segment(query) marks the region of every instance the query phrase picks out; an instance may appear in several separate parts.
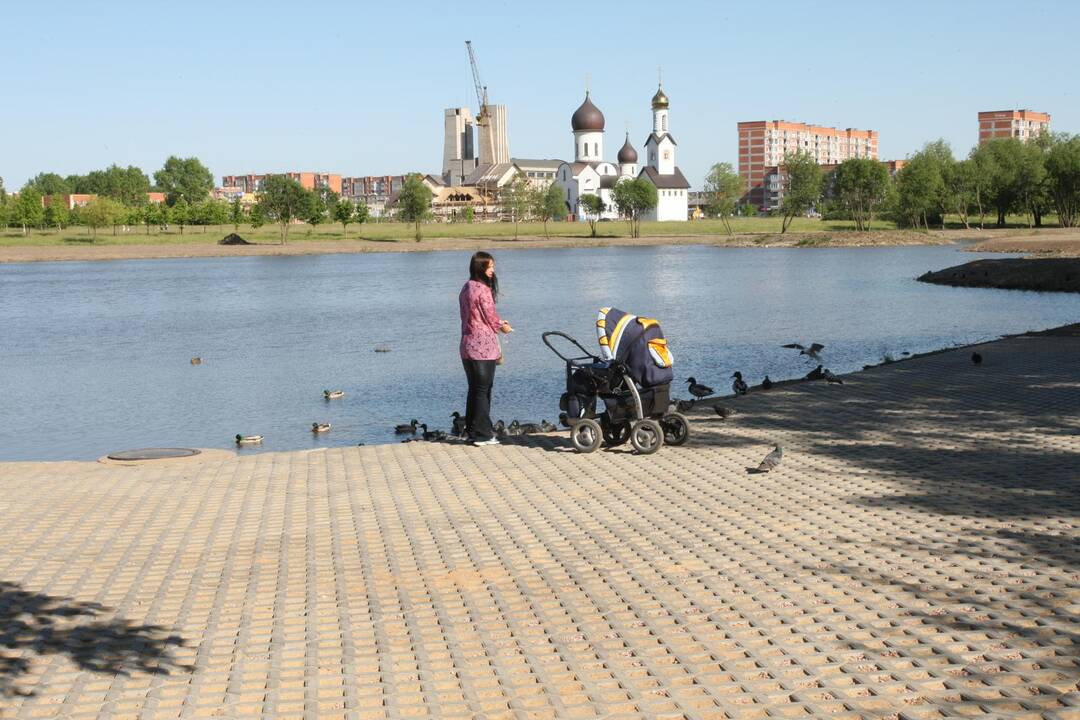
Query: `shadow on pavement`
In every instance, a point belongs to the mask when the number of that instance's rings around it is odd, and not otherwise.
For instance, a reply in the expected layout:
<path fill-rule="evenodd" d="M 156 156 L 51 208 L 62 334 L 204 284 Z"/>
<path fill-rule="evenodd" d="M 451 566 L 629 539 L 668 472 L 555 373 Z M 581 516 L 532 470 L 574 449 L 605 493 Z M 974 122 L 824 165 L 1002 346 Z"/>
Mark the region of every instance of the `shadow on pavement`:
<path fill-rule="evenodd" d="M 184 646 L 184 639 L 159 626 L 134 624 L 119 618 L 109 619 L 110 608 L 97 604 L 28 591 L 15 583 L 0 581 L 0 695 L 33 695 L 33 691 L 20 688 L 19 679 L 30 670 L 33 656 L 65 655 L 81 669 L 109 675 L 129 675 L 133 673 L 168 674 L 173 669 L 189 672 L 194 668 L 176 662 L 172 655 L 171 648 Z"/>

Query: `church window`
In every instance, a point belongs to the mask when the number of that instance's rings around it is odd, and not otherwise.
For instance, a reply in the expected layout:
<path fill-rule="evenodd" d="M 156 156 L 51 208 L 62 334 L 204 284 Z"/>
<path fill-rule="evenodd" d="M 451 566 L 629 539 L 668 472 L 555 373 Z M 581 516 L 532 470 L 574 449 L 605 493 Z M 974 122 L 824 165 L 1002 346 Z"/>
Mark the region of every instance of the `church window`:
<path fill-rule="evenodd" d="M 667 160 L 670 159 L 670 150 L 666 149 L 665 149 L 663 153 L 663 159 Z"/>
<path fill-rule="evenodd" d="M 588 155 L 587 143 L 583 143 L 581 151 L 582 157 L 584 157 Z"/>
<path fill-rule="evenodd" d="M 594 153 L 593 151 L 594 156 L 599 156 L 598 145 L 598 143 L 594 143 Z"/>
<path fill-rule="evenodd" d="M 667 117 L 665 114 L 661 119 L 662 131 L 666 132 L 667 130 Z"/>

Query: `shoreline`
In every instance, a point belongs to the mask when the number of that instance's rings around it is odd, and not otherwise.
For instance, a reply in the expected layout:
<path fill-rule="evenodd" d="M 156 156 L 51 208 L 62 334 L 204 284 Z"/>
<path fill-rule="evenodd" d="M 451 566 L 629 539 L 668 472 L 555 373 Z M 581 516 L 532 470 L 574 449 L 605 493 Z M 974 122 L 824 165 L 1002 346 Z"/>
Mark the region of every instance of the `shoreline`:
<path fill-rule="evenodd" d="M 148 244 L 54 245 L 18 245 L 0 246 L 0 264 L 43 262 L 70 262 L 221 257 L 258 257 L 336 254 L 430 252 L 559 248 L 634 247 L 692 245 L 712 245 L 718 247 L 798 247 L 807 248 L 830 247 L 882 247 L 955 244 L 971 238 L 958 238 L 953 231 L 922 233 L 907 231 L 875 231 L 871 233 L 815 231 L 811 232 L 767 233 L 743 233 L 730 236 L 711 233 L 670 235 L 654 235 L 637 238 L 614 236 L 592 238 L 580 236 L 523 236 L 518 239 L 503 237 L 441 237 L 421 240 L 298 240 L 291 244 L 261 243 L 245 245 L 219 245 L 214 242 L 197 242 Z"/>

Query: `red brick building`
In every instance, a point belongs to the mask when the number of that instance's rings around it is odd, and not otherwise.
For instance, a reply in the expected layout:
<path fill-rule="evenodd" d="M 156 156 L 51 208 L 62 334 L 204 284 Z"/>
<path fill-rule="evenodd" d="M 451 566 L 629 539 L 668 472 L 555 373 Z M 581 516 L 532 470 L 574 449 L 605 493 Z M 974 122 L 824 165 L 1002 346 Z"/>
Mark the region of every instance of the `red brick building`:
<path fill-rule="evenodd" d="M 978 112 L 979 130 L 979 144 L 981 145 L 991 139 L 1015 137 L 1025 142 L 1029 139 L 1035 137 L 1043 132 L 1049 132 L 1051 117 L 1048 113 L 1044 113 L 1023 109 L 1018 110 L 988 111 Z"/>
<path fill-rule="evenodd" d="M 745 200 L 757 206 L 766 205 L 767 191 L 765 186 L 769 169 L 773 171 L 782 163 L 785 153 L 809 152 L 819 164 L 837 164 L 852 157 L 878 158 L 878 133 L 872 130 L 840 129 L 794 122 L 776 120 L 742 122 L 738 123 L 739 149 L 739 173 L 746 186 Z"/>
<path fill-rule="evenodd" d="M 327 188 L 338 194 L 342 193 L 342 176 L 335 174 L 308 172 L 287 172 L 283 173 L 275 173 L 253 174 L 234 176 L 222 176 L 222 186 L 238 188 L 244 193 L 254 193 L 259 191 L 265 178 L 273 174 L 280 174 L 296 180 L 306 189 Z"/>

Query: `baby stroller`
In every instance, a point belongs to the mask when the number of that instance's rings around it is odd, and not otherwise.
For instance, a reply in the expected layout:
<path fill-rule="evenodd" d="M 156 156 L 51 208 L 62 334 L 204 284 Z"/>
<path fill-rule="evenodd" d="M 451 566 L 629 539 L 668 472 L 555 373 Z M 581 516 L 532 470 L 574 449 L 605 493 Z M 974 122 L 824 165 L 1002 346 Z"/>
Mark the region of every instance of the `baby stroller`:
<path fill-rule="evenodd" d="M 636 451 L 643 454 L 655 453 L 663 444 L 682 445 L 690 438 L 688 419 L 676 412 L 669 412 L 669 387 L 673 377 L 673 359 L 657 320 L 635 316 L 613 308 L 602 308 L 596 322 L 601 356 L 592 355 L 577 340 L 562 332 L 553 331 L 542 333 L 543 342 L 566 363 L 566 390 L 560 398 L 561 420 L 570 430 L 571 443 L 578 452 L 593 452 L 603 443 L 608 446 L 618 446 L 629 440 Z M 559 337 L 573 345 L 582 355 L 568 358 L 550 342 L 552 337 Z M 597 402 L 602 401 L 601 412 L 597 414 Z"/>

